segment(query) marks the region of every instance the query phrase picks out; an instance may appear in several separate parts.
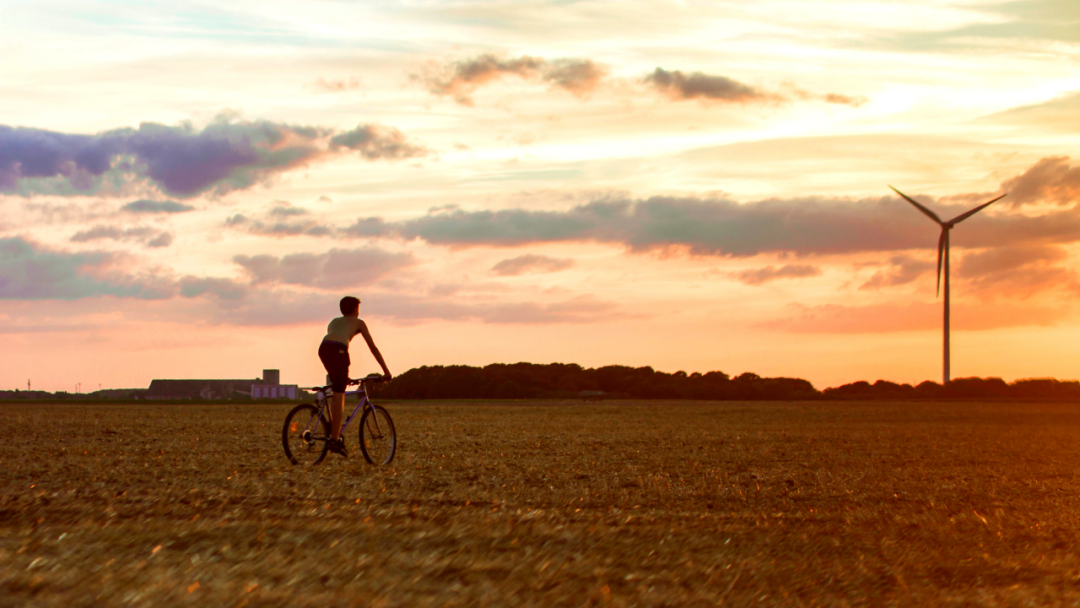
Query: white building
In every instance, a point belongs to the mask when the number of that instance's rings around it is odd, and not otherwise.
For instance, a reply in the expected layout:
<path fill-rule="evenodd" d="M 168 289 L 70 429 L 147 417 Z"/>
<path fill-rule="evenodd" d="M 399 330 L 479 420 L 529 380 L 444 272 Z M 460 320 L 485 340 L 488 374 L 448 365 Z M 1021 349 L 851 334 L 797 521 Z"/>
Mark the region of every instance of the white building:
<path fill-rule="evenodd" d="M 298 385 L 283 385 L 277 384 L 273 385 L 261 384 L 252 385 L 251 394 L 252 399 L 263 399 L 267 398 L 272 399 L 297 399 Z"/>
<path fill-rule="evenodd" d="M 267 369 L 263 371 L 263 379 L 262 383 L 252 385 L 251 394 L 251 399 L 297 399 L 298 385 L 280 385 L 280 371 Z"/>

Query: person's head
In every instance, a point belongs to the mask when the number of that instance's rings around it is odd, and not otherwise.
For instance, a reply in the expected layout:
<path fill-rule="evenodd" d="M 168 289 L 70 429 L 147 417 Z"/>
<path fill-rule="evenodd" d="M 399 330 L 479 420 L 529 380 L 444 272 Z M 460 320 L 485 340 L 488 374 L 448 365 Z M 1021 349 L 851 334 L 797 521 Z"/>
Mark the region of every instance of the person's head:
<path fill-rule="evenodd" d="M 361 302 L 358 298 L 351 296 L 346 296 L 340 300 L 339 307 L 343 316 L 358 316 L 359 306 Z"/>

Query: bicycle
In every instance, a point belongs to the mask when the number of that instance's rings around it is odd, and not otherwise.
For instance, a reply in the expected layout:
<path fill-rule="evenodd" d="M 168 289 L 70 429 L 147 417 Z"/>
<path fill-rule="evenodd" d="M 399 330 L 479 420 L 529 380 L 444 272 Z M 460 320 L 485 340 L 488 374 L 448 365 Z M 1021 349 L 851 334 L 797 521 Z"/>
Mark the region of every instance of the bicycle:
<path fill-rule="evenodd" d="M 328 397 L 332 392 L 330 386 L 306 388 L 316 393 L 315 404 L 299 404 L 287 414 L 282 431 L 282 442 L 286 457 L 292 464 L 317 465 L 325 459 L 329 449 L 330 422 L 327 416 Z M 359 395 L 359 401 L 355 410 L 343 423 L 341 431 L 344 441 L 345 431 L 356 416 L 361 411 L 359 436 L 361 452 L 368 463 L 375 465 L 387 465 L 392 461 L 396 452 L 396 432 L 390 415 L 383 407 L 373 404 L 368 397 L 368 386 L 377 382 L 384 381 L 384 377 L 378 374 L 370 374 L 364 378 L 350 380 L 348 385 L 361 385 L 356 391 L 346 391 L 344 395 Z"/>

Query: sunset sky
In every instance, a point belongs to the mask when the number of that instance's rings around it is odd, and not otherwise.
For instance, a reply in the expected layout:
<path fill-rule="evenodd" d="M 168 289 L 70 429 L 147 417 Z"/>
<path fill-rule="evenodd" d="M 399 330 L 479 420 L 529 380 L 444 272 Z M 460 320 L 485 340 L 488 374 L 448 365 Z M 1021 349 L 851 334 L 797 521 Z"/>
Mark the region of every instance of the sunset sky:
<path fill-rule="evenodd" d="M 0 32 L 0 389 L 84 390 L 147 386 L 152 378 L 244 378 L 279 367 L 283 382 L 311 385 L 324 378 L 316 347 L 343 294 L 362 298 L 361 312 L 393 373 L 422 365 L 569 362 L 808 378 L 818 389 L 858 380 L 941 381 L 941 300 L 935 296 L 936 226 L 888 189 L 890 183 L 948 219 L 999 194 L 1009 195 L 953 230 L 953 376 L 1080 378 L 1077 258 L 1080 244 L 1080 3 L 955 1 L 574 2 L 417 1 L 43 2 L 6 5 Z M 353 345 L 354 376 L 379 369 L 361 342 Z"/>

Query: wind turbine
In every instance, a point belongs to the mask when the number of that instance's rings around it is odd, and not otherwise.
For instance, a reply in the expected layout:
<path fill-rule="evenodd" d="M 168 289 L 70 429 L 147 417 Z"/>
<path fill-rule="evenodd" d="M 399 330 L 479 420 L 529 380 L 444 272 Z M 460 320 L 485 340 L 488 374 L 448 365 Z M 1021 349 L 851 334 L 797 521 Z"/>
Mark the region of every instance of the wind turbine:
<path fill-rule="evenodd" d="M 942 268 L 944 264 L 944 297 L 943 384 L 948 384 L 950 380 L 950 312 L 949 257 L 949 232 L 957 224 L 977 213 L 984 208 L 1006 196 L 1006 194 L 999 196 L 948 221 L 942 221 L 935 213 L 890 185 L 891 189 L 913 205 L 920 211 L 941 226 L 941 234 L 939 238 L 937 270 L 937 294 L 940 295 L 941 287 Z"/>

